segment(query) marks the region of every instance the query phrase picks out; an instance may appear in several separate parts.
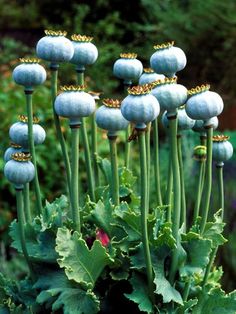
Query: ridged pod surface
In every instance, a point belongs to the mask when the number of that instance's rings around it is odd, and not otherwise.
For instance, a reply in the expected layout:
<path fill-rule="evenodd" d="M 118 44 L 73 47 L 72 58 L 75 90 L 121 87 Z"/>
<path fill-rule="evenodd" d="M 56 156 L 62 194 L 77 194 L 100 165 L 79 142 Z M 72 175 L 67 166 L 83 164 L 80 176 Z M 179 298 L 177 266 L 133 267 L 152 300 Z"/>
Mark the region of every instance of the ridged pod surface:
<path fill-rule="evenodd" d="M 108 131 L 108 135 L 115 135 L 117 131 L 125 129 L 128 127 L 129 121 L 126 120 L 122 114 L 120 108 L 120 104 L 119 100 L 108 99 L 104 99 L 103 101 L 104 105 L 103 105 L 97 109 L 95 116 L 96 122 L 98 126 L 99 127 Z"/>
<path fill-rule="evenodd" d="M 70 125 L 76 125 L 81 123 L 79 118 L 90 116 L 95 110 L 95 100 L 90 94 L 85 92 L 81 86 L 76 87 L 72 86 L 67 87 L 62 87 L 63 92 L 56 97 L 54 105 L 56 113 L 60 116 L 68 118 L 70 121 Z"/>
<path fill-rule="evenodd" d="M 70 62 L 76 65 L 78 70 L 84 70 L 85 66 L 93 64 L 97 59 L 98 55 L 98 51 L 95 45 L 91 42 L 92 38 L 93 37 L 89 37 L 80 35 L 73 35 L 72 38 L 72 42 L 74 49 L 74 53 L 72 58 Z"/>
<path fill-rule="evenodd" d="M 33 164 L 26 158 L 24 162 L 24 160 L 16 160 L 12 159 L 8 161 L 5 165 L 4 170 L 4 174 L 7 179 L 12 183 L 14 184 L 15 188 L 19 189 L 23 189 L 24 184 L 25 184 L 33 180 L 35 173 L 35 169 Z M 15 154 L 13 155 L 17 155 L 19 154 Z"/>
<path fill-rule="evenodd" d="M 124 118 L 133 123 L 134 123 L 136 128 L 142 129 L 146 127 L 146 124 L 154 120 L 159 114 L 160 110 L 160 106 L 157 100 L 150 92 L 148 85 L 141 85 L 137 86 L 133 86 L 132 88 L 128 89 L 129 95 L 122 101 L 121 106 L 121 111 Z"/>
<path fill-rule="evenodd" d="M 113 69 L 113 74 L 117 77 L 121 79 L 123 79 L 125 84 L 130 84 L 134 81 L 137 81 L 141 75 L 143 70 L 143 66 L 141 62 L 137 58 L 136 60 L 137 55 L 132 53 L 131 54 L 127 53 L 128 54 L 120 54 L 121 58 L 117 60 L 114 64 Z"/>
<path fill-rule="evenodd" d="M 38 57 L 44 60 L 49 61 L 52 63 L 55 63 L 66 62 L 70 61 L 72 57 L 74 52 L 74 48 L 73 45 L 70 40 L 65 37 L 66 36 L 66 32 L 57 31 L 45 31 L 46 35 L 47 36 L 45 36 L 39 40 L 36 46 L 36 52 Z"/>
<path fill-rule="evenodd" d="M 183 85 L 179 84 L 176 83 L 176 79 L 164 79 L 166 80 L 161 80 L 153 83 L 152 95 L 154 95 L 158 101 L 162 110 L 166 110 L 169 113 L 175 112 L 177 108 L 185 104 L 185 103 L 187 99 L 187 90 Z"/>
<path fill-rule="evenodd" d="M 151 68 L 147 68 L 149 69 L 144 69 L 144 71 L 142 75 L 140 76 L 139 81 L 139 85 L 149 84 L 154 82 L 155 81 L 164 79 L 165 77 L 164 75 L 155 73 Z"/>
<path fill-rule="evenodd" d="M 203 120 L 195 120 L 195 121 L 194 125 L 192 129 L 193 131 L 201 133 L 202 132 L 206 132 L 206 128 L 205 130 L 204 125 L 205 124 Z M 208 125 L 210 124 L 213 128 L 213 130 L 216 130 L 218 126 L 219 122 L 217 117 L 213 117 L 208 120 Z"/>
<path fill-rule="evenodd" d="M 177 117 L 178 129 L 179 131 L 192 129 L 195 123 L 195 120 L 192 119 L 188 117 L 188 116 L 186 113 L 185 108 L 179 108 L 178 110 Z M 167 117 L 167 111 L 165 111 L 162 116 L 162 123 L 165 128 L 169 128 L 169 120 Z"/>
<path fill-rule="evenodd" d="M 213 160 L 219 163 L 223 163 L 231 158 L 233 154 L 233 148 L 232 144 L 228 141 L 229 137 L 228 136 L 220 135 L 215 135 L 217 136 L 213 136 L 213 141 L 212 154 Z"/>
<path fill-rule="evenodd" d="M 208 85 L 203 85 L 201 86 L 193 89 L 188 92 L 190 96 L 186 104 L 186 111 L 189 117 L 196 120 L 208 120 L 213 117 L 218 116 L 222 111 L 224 106 L 223 101 L 220 95 L 215 92 L 209 91 L 210 86 Z"/>
<path fill-rule="evenodd" d="M 179 71 L 185 68 L 187 62 L 185 54 L 182 49 L 179 48 L 174 46 L 174 42 L 169 43 L 154 46 L 154 49 L 156 49 L 156 52 L 151 56 L 150 61 L 151 68 L 153 68 L 156 73 L 163 74 L 168 77 L 170 78 L 174 76 Z"/>
<path fill-rule="evenodd" d="M 17 147 L 11 147 L 13 146 L 9 147 L 8 147 L 5 152 L 4 155 L 4 161 L 7 162 L 12 159 L 12 154 L 18 153 L 21 152 L 21 147 L 20 145 L 17 149 Z"/>

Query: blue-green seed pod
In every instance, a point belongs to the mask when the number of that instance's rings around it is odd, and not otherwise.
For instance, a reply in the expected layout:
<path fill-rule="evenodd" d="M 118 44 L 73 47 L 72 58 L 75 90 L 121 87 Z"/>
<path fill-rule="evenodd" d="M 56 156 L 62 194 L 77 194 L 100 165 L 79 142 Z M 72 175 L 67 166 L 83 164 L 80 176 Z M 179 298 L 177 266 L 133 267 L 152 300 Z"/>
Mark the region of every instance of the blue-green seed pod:
<path fill-rule="evenodd" d="M 206 130 L 204 127 L 204 123 L 205 124 L 203 120 L 195 120 L 194 126 L 193 126 L 192 130 L 196 132 L 202 133 L 204 132 L 205 134 Z M 217 117 L 213 117 L 208 120 L 208 125 L 210 124 L 213 128 L 213 130 L 216 130 L 218 126 L 219 122 Z"/>
<path fill-rule="evenodd" d="M 90 115 L 94 112 L 96 107 L 94 98 L 88 93 L 84 91 L 85 86 L 64 86 L 62 88 L 63 92 L 56 97 L 54 105 L 56 113 L 60 116 L 68 118 L 70 121 L 70 126 L 77 125 L 81 124 L 81 118 L 86 117 Z"/>
<path fill-rule="evenodd" d="M 189 117 L 196 120 L 203 120 L 205 121 L 211 119 L 211 118 L 219 115 L 222 111 L 224 106 L 223 101 L 219 94 L 215 93 L 216 92 L 209 91 L 210 85 L 203 85 L 192 89 L 188 91 L 188 93 L 190 97 L 187 102 L 186 105 L 186 111 Z"/>
<path fill-rule="evenodd" d="M 6 162 L 12 159 L 12 154 L 19 153 L 21 152 L 22 147 L 19 145 L 15 143 L 11 142 L 10 145 L 10 147 L 8 147 L 4 154 L 4 161 Z"/>
<path fill-rule="evenodd" d="M 178 131 L 182 131 L 192 129 L 196 121 L 188 117 L 187 113 L 186 115 L 185 107 L 183 106 L 178 109 L 177 115 Z M 165 128 L 169 128 L 169 120 L 167 116 L 167 111 L 165 111 L 162 116 L 162 123 Z"/>
<path fill-rule="evenodd" d="M 38 57 L 44 60 L 49 61 L 54 64 L 57 64 L 61 62 L 66 62 L 70 61 L 73 56 L 74 52 L 74 48 L 73 45 L 70 40 L 65 37 L 67 33 L 66 32 L 58 31 L 45 30 L 45 32 L 46 36 L 45 36 L 39 40 L 36 46 L 36 52 Z"/>
<path fill-rule="evenodd" d="M 33 180 L 33 179 L 35 175 L 35 170 L 34 166 L 30 160 L 30 155 L 28 154 L 21 153 L 17 153 L 12 155 L 12 159 L 8 161 L 5 165 L 4 170 L 4 174 L 7 179 L 12 183 L 13 183 L 15 188 L 18 189 L 23 189 L 24 185 L 25 184 Z"/>
<path fill-rule="evenodd" d="M 175 113 L 177 108 L 185 104 L 185 103 L 187 99 L 187 90 L 183 85 L 179 84 L 177 84 L 177 77 L 169 79 L 167 78 L 163 79 L 165 80 L 160 80 L 153 83 L 152 84 L 152 95 L 154 95 L 157 99 L 159 103 L 162 110 L 167 110 L 168 114 Z"/>
<path fill-rule="evenodd" d="M 212 137 L 213 140 L 212 155 L 213 160 L 217 162 L 217 165 L 222 166 L 224 165 L 224 162 L 228 160 L 232 157 L 233 153 L 233 148 L 232 144 L 228 141 L 229 137 L 227 136 L 221 135 L 217 135 Z"/>
<path fill-rule="evenodd" d="M 151 56 L 150 61 L 151 68 L 157 73 L 162 74 L 170 78 L 175 76 L 176 72 L 180 71 L 181 70 L 185 67 L 187 62 L 185 54 L 182 49 L 179 48 L 174 46 L 174 42 L 169 42 L 171 43 L 167 43 L 159 45 L 154 46 L 154 49 L 157 51 Z"/>
<path fill-rule="evenodd" d="M 25 87 L 25 90 L 29 90 L 29 91 L 33 90 L 33 87 L 40 85 L 46 80 L 46 72 L 44 68 L 44 67 L 39 64 L 39 59 L 20 59 L 21 63 L 21 64 L 16 67 L 13 71 L 13 78 L 16 83 Z"/>
<path fill-rule="evenodd" d="M 119 100 L 115 99 L 104 99 L 103 102 L 104 105 L 98 108 L 95 114 L 96 124 L 97 122 L 98 128 L 99 127 L 108 131 L 108 136 L 115 136 L 118 130 L 119 131 L 127 128 L 129 123 L 123 116 L 120 109 L 121 104 Z"/>
<path fill-rule="evenodd" d="M 154 82 L 155 81 L 164 79 L 165 77 L 164 75 L 155 73 L 153 69 L 149 68 L 144 68 L 143 73 L 139 79 L 139 85 L 149 84 Z"/>
<path fill-rule="evenodd" d="M 22 149 L 28 151 L 29 147 L 28 138 L 28 120 L 27 116 L 21 115 L 19 118 L 20 121 L 15 123 L 10 127 L 9 134 L 11 140 L 15 143 L 23 147 L 22 148 Z M 44 129 L 38 124 L 39 120 L 35 117 L 33 119 L 33 133 L 34 143 L 35 145 L 39 145 L 43 143 L 46 137 L 46 133 Z"/>
<path fill-rule="evenodd" d="M 95 45 L 91 42 L 93 38 L 88 36 L 82 35 L 72 35 L 72 42 L 74 49 L 74 53 L 72 59 L 69 61 L 77 66 L 77 70 L 84 71 L 86 66 L 89 65 L 94 64 L 97 59 L 98 55 L 98 51 Z"/>
<path fill-rule="evenodd" d="M 146 128 L 146 124 L 154 120 L 158 116 L 160 111 L 160 107 L 158 102 L 156 98 L 150 93 L 151 89 L 149 85 L 141 85 L 137 86 L 133 86 L 132 88 L 128 88 L 129 95 L 122 101 L 121 106 L 121 112 L 125 119 L 135 124 L 136 129 L 142 129 Z"/>
<path fill-rule="evenodd" d="M 113 74 L 117 77 L 124 80 L 124 84 L 130 85 L 133 82 L 138 80 L 141 75 L 143 70 L 143 66 L 141 62 L 137 59 L 137 54 L 131 53 L 123 53 L 121 54 L 120 55 L 120 59 L 116 60 L 113 67 Z"/>

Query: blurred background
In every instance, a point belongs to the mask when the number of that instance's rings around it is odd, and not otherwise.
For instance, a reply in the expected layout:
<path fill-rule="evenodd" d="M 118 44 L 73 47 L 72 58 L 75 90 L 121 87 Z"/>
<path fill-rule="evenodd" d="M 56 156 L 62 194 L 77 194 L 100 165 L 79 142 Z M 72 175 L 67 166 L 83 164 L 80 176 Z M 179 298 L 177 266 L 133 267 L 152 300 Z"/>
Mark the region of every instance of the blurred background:
<path fill-rule="evenodd" d="M 152 45 L 174 40 L 177 46 L 181 47 L 186 53 L 188 62 L 186 68 L 178 74 L 179 81 L 188 88 L 207 83 L 211 84 L 211 88 L 222 96 L 226 107 L 219 118 L 219 132 L 223 132 L 231 136 L 231 142 L 236 150 L 236 106 L 235 102 L 236 88 L 236 0 L 132 0 L 128 1 L 120 0 L 75 1 L 53 0 L 30 1 L 16 0 L 0 0 L 0 122 L 0 194 L 0 236 L 1 248 L 6 246 L 9 241 L 7 230 L 9 223 L 15 215 L 14 192 L 4 178 L 2 171 L 4 164 L 2 157 L 9 144 L 8 131 L 11 124 L 16 122 L 18 114 L 23 113 L 25 108 L 25 100 L 22 88 L 14 84 L 11 74 L 20 57 L 35 56 L 35 44 L 44 34 L 44 29 L 66 30 L 69 38 L 73 33 L 93 36 L 95 44 L 99 51 L 99 57 L 95 65 L 88 68 L 86 72 L 86 82 L 92 90 L 104 92 L 104 97 L 122 97 L 122 84 L 112 74 L 112 67 L 121 52 L 136 52 L 145 67 L 149 67 L 149 58 L 154 51 Z M 59 169 L 63 167 L 59 147 L 55 143 L 55 136 L 52 121 L 50 98 L 50 79 L 46 84 L 38 88 L 34 95 L 34 108 L 47 132 L 47 140 L 42 147 L 37 148 L 40 177 L 43 195 L 51 201 L 63 192 L 64 186 Z M 235 190 L 236 178 L 236 156 L 225 165 L 226 226 L 225 234 L 229 241 L 220 251 L 216 262 L 223 265 L 224 271 L 223 283 L 226 291 L 236 288 L 236 194 Z M 198 144 L 198 137 L 192 133 L 185 139 L 186 179 L 193 173 L 195 165 L 191 157 L 193 147 Z M 61 84 L 75 84 L 76 76 L 73 65 L 61 65 L 59 76 Z M 168 148 L 165 144 L 165 132 L 161 129 L 161 166 L 163 185 L 165 184 Z M 189 189 L 187 197 L 190 210 L 194 202 L 194 183 L 188 183 Z M 107 153 L 107 147 L 103 142 L 100 146 L 100 156 L 105 157 Z M 217 210 L 215 197 L 217 193 L 213 188 L 212 213 Z M 82 172 L 82 178 L 86 186 L 86 175 Z"/>

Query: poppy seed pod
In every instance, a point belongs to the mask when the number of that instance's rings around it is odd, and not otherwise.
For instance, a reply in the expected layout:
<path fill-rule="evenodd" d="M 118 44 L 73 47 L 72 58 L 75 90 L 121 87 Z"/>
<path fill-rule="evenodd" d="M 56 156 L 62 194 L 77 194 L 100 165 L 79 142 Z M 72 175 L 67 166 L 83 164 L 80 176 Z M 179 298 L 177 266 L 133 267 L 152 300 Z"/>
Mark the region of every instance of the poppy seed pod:
<path fill-rule="evenodd" d="M 23 189 L 24 185 L 25 184 L 33 180 L 33 179 L 35 175 L 35 170 L 34 166 L 32 162 L 30 162 L 30 158 L 31 158 L 29 154 L 20 153 L 16 153 L 12 155 L 12 159 L 8 161 L 5 165 L 4 170 L 4 174 L 7 179 L 12 183 L 13 183 L 16 189 Z"/>
<path fill-rule="evenodd" d="M 228 160 L 232 157 L 233 153 L 233 148 L 232 144 L 228 141 L 229 137 L 227 136 L 221 135 L 217 135 L 212 137 L 213 140 L 212 155 L 213 160 L 217 162 L 217 165 L 222 166 L 224 165 L 224 162 Z"/>
<path fill-rule="evenodd" d="M 86 117 L 92 114 L 95 110 L 95 101 L 93 97 L 88 93 L 84 91 L 85 86 L 64 86 L 60 88 L 64 91 L 56 97 L 54 105 L 56 113 L 60 116 L 68 118 L 70 121 L 70 126 L 77 125 L 81 124 L 80 118 Z"/>
<path fill-rule="evenodd" d="M 187 113 L 186 115 L 185 107 L 183 106 L 178 109 L 177 118 L 178 127 L 178 131 L 188 130 L 190 129 L 194 126 L 195 122 L 196 121 L 188 117 Z M 169 128 L 169 120 L 167 116 L 167 111 L 165 111 L 162 116 L 162 123 L 165 128 Z"/>
<path fill-rule="evenodd" d="M 222 112 L 224 104 L 222 99 L 219 94 L 215 93 L 216 92 L 209 91 L 210 87 L 210 85 L 203 85 L 192 89 L 187 92 L 190 96 L 186 104 L 186 111 L 189 117 L 196 120 L 203 120 L 205 121 L 210 119 L 213 117 L 217 116 Z"/>
<path fill-rule="evenodd" d="M 29 146 L 28 139 L 28 120 L 27 116 L 21 115 L 19 118 L 20 121 L 15 123 L 11 126 L 9 131 L 9 135 L 12 141 L 17 144 L 22 146 L 22 149 L 28 150 Z M 43 143 L 46 137 L 46 133 L 44 129 L 38 124 L 39 120 L 35 117 L 33 119 L 33 131 L 34 145 L 38 145 Z"/>
<path fill-rule="evenodd" d="M 141 62 L 137 59 L 137 54 L 131 53 L 123 53 L 121 54 L 120 55 L 120 59 L 116 60 L 113 67 L 113 74 L 117 77 L 124 80 L 124 84 L 130 85 L 133 81 L 137 81 L 141 75 L 143 70 L 143 66 Z"/>
<path fill-rule="evenodd" d="M 58 31 L 45 30 L 45 32 L 46 36 L 45 36 L 39 40 L 36 46 L 36 52 L 38 57 L 44 60 L 49 61 L 56 64 L 61 62 L 65 62 L 70 61 L 72 57 L 74 52 L 74 48 L 73 45 L 70 40 L 65 37 L 67 33 L 66 32 Z"/>
<path fill-rule="evenodd" d="M 95 114 L 96 124 L 97 122 L 98 128 L 99 127 L 108 131 L 108 135 L 113 136 L 111 135 L 115 136 L 117 131 L 122 130 L 127 128 L 129 123 L 123 116 L 121 112 L 120 107 L 121 104 L 119 100 L 115 99 L 104 99 L 103 102 L 104 105 L 98 108 Z"/>
<path fill-rule="evenodd" d="M 10 147 L 8 147 L 4 154 L 4 161 L 7 162 L 12 159 L 12 154 L 21 152 L 21 148 L 22 148 L 21 146 L 12 142 L 11 144 L 10 142 Z"/>
<path fill-rule="evenodd" d="M 82 35 L 72 35 L 72 42 L 74 49 L 74 53 L 72 59 L 69 61 L 77 66 L 77 70 L 83 71 L 85 70 L 85 66 L 93 64 L 97 59 L 98 55 L 98 51 L 95 45 L 91 42 L 93 38 L 94 37 L 90 37 Z"/>
<path fill-rule="evenodd" d="M 33 87 L 42 84 L 46 79 L 46 72 L 44 68 L 44 67 L 39 64 L 39 59 L 20 59 L 21 63 L 21 64 L 16 67 L 13 71 L 13 78 L 16 83 L 24 86 L 26 91 L 27 90 L 32 91 Z"/>
<path fill-rule="evenodd" d="M 193 126 L 192 130 L 196 132 L 203 133 L 201 132 L 206 132 L 206 130 L 204 126 L 204 121 L 202 120 L 195 120 L 194 126 Z M 211 127 L 212 125 L 213 130 L 216 130 L 218 126 L 219 122 L 217 117 L 213 117 L 208 120 L 208 124 L 210 123 Z"/>
<path fill-rule="evenodd" d="M 144 129 L 146 126 L 146 124 L 154 120 L 158 116 L 160 111 L 160 107 L 158 102 L 156 98 L 150 93 L 151 89 L 149 85 L 141 85 L 137 86 L 133 86 L 132 88 L 128 88 L 128 96 L 122 101 L 121 106 L 121 112 L 125 119 L 135 124 L 136 129 Z"/>
<path fill-rule="evenodd" d="M 164 75 L 155 73 L 153 69 L 149 68 L 144 68 L 144 72 L 139 79 L 139 85 L 149 84 L 155 81 L 160 80 L 165 78 L 165 76 Z"/>
<path fill-rule="evenodd" d="M 154 46 L 154 49 L 157 51 L 151 56 L 150 61 L 151 68 L 153 68 L 156 73 L 163 74 L 168 77 L 170 78 L 175 76 L 176 72 L 180 71 L 181 70 L 186 66 L 186 62 L 187 62 L 185 54 L 182 49 L 179 48 L 174 46 L 174 42 L 169 42 L 171 43 L 166 43 L 159 45 Z"/>
<path fill-rule="evenodd" d="M 187 99 L 187 90 L 183 85 L 179 84 L 177 84 L 177 78 L 175 77 L 170 79 L 166 78 L 163 80 L 159 80 L 150 84 L 152 85 L 152 89 L 151 93 L 156 97 L 159 103 L 162 110 L 167 110 L 169 114 L 176 111 L 177 108 L 185 104 L 185 103 Z"/>

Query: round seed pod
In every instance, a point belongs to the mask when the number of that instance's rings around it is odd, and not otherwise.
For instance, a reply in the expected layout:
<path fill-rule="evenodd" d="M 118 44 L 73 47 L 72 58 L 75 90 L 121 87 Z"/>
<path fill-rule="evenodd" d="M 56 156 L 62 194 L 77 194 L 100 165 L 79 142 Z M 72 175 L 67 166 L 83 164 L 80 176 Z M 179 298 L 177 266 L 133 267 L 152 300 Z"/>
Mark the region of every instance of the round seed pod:
<path fill-rule="evenodd" d="M 4 154 L 4 161 L 6 162 L 12 159 L 12 154 L 16 153 L 20 153 L 22 148 L 21 146 L 15 143 L 11 142 L 10 145 L 10 147 L 8 147 Z"/>
<path fill-rule="evenodd" d="M 176 72 L 180 71 L 181 70 L 186 66 L 186 62 L 187 62 L 185 54 L 182 49 L 179 48 L 174 46 L 174 42 L 169 42 L 171 43 L 166 43 L 159 45 L 154 46 L 154 49 L 157 51 L 151 56 L 150 61 L 151 68 L 153 68 L 156 73 L 163 74 L 168 77 L 170 78 L 175 76 Z"/>
<path fill-rule="evenodd" d="M 185 107 L 183 106 L 178 109 L 177 118 L 178 127 L 178 131 L 188 130 L 190 129 L 194 126 L 195 122 L 196 121 L 188 117 L 187 113 L 186 115 Z M 169 128 L 169 120 L 167 116 L 167 111 L 165 111 L 162 116 L 162 123 L 165 128 Z"/>
<path fill-rule="evenodd" d="M 91 42 L 93 39 L 93 37 L 91 37 L 83 35 L 74 35 L 76 34 L 72 35 L 72 42 L 74 49 L 74 53 L 72 59 L 69 61 L 77 66 L 77 70 L 81 71 L 85 71 L 85 66 L 93 64 L 97 59 L 98 55 L 98 51 L 95 45 Z"/>
<path fill-rule="evenodd" d="M 12 183 L 13 183 L 16 189 L 23 189 L 24 185 L 25 184 L 33 180 L 33 179 L 35 175 L 35 170 L 34 166 L 31 161 L 30 163 L 30 158 L 31 158 L 29 154 L 20 153 L 16 153 L 12 155 L 12 159 L 8 161 L 5 165 L 4 170 L 4 174 L 7 179 Z"/>
<path fill-rule="evenodd" d="M 228 141 L 229 137 L 228 136 L 220 135 L 215 135 L 217 136 L 213 136 L 212 141 L 213 139 L 212 156 L 213 160 L 217 162 L 217 165 L 222 166 L 224 165 L 224 162 L 228 160 L 232 157 L 233 153 L 233 148 L 232 144 Z"/>
<path fill-rule="evenodd" d="M 93 97 L 88 93 L 84 92 L 85 86 L 64 86 L 60 88 L 64 91 L 56 97 L 54 105 L 56 113 L 60 116 L 68 118 L 70 121 L 70 126 L 80 125 L 81 123 L 80 119 L 83 117 L 86 117 L 92 114 L 95 110 L 95 101 Z"/>
<path fill-rule="evenodd" d="M 194 150 L 193 154 L 193 158 L 198 161 L 205 161 L 207 156 L 207 150 L 206 146 L 202 145 L 199 145 L 195 147 Z"/>
<path fill-rule="evenodd" d="M 156 98 L 150 93 L 151 90 L 149 85 L 141 85 L 137 86 L 133 86 L 132 88 L 128 88 L 128 96 L 122 101 L 121 106 L 121 112 L 125 119 L 135 124 L 136 129 L 144 129 L 146 126 L 146 124 L 154 120 L 158 116 L 160 111 L 160 107 L 158 102 Z"/>
<path fill-rule="evenodd" d="M 32 91 L 34 86 L 41 85 L 46 79 L 46 72 L 44 68 L 44 67 L 39 64 L 39 59 L 20 59 L 21 63 L 20 65 L 16 66 L 16 67 L 13 71 L 13 78 L 16 83 L 24 86 L 26 91 L 27 90 Z"/>
<path fill-rule="evenodd" d="M 152 95 L 154 95 L 158 101 L 162 110 L 164 110 L 168 111 L 168 114 L 175 113 L 177 108 L 185 104 L 185 103 L 187 99 L 187 90 L 183 85 L 179 84 L 177 84 L 177 78 L 175 77 L 170 79 L 166 78 L 163 80 L 159 80 L 155 82 L 152 83 Z"/>
<path fill-rule="evenodd" d="M 10 127 L 9 134 L 10 137 L 13 142 L 21 146 L 23 147 L 21 148 L 28 151 L 29 147 L 28 138 L 28 120 L 27 116 L 21 115 L 19 118 L 20 121 L 15 123 Z M 33 133 L 34 143 L 35 145 L 39 145 L 43 143 L 46 137 L 46 133 L 44 129 L 38 124 L 39 120 L 35 117 L 33 119 Z"/>
<path fill-rule="evenodd" d="M 120 107 L 121 104 L 119 100 L 115 99 L 104 99 L 103 102 L 104 105 L 98 108 L 95 114 L 95 115 L 96 122 L 98 126 L 99 127 L 108 131 L 108 136 L 115 136 L 117 132 L 117 131 L 122 130 L 127 128 L 129 123 L 123 116 L 121 112 Z"/>
<path fill-rule="evenodd" d="M 137 59 L 137 54 L 131 53 L 122 53 L 121 55 L 120 53 L 120 58 L 114 63 L 113 70 L 113 74 L 117 77 L 124 80 L 124 84 L 130 85 L 133 81 L 137 81 L 141 75 L 143 70 L 143 66 L 141 62 Z"/>
<path fill-rule="evenodd" d="M 224 104 L 222 99 L 219 94 L 215 93 L 216 92 L 209 91 L 210 87 L 210 85 L 203 85 L 192 89 L 188 91 L 188 93 L 190 97 L 188 100 L 186 104 L 186 111 L 189 117 L 196 120 L 203 120 L 205 121 L 217 116 L 222 112 Z"/>
<path fill-rule="evenodd" d="M 140 77 L 139 80 L 139 85 L 149 84 L 154 82 L 155 81 L 160 80 L 165 78 L 165 76 L 164 75 L 155 73 L 153 69 L 149 68 L 144 68 L 143 73 Z"/>
<path fill-rule="evenodd" d="M 56 64 L 62 62 L 66 62 L 70 61 L 73 56 L 74 52 L 74 48 L 73 45 L 70 40 L 65 37 L 67 33 L 65 32 L 59 31 L 45 30 L 45 32 L 46 36 L 45 36 L 39 40 L 36 46 L 36 52 L 38 57 L 44 60 L 49 61 Z"/>
<path fill-rule="evenodd" d="M 192 130 L 196 132 L 203 133 L 201 132 L 206 132 L 206 130 L 204 126 L 204 124 L 205 124 L 203 120 L 195 120 L 194 126 L 193 126 Z M 219 122 L 217 117 L 213 117 L 208 120 L 208 124 L 211 124 L 213 128 L 213 130 L 216 130 L 218 126 Z"/>

